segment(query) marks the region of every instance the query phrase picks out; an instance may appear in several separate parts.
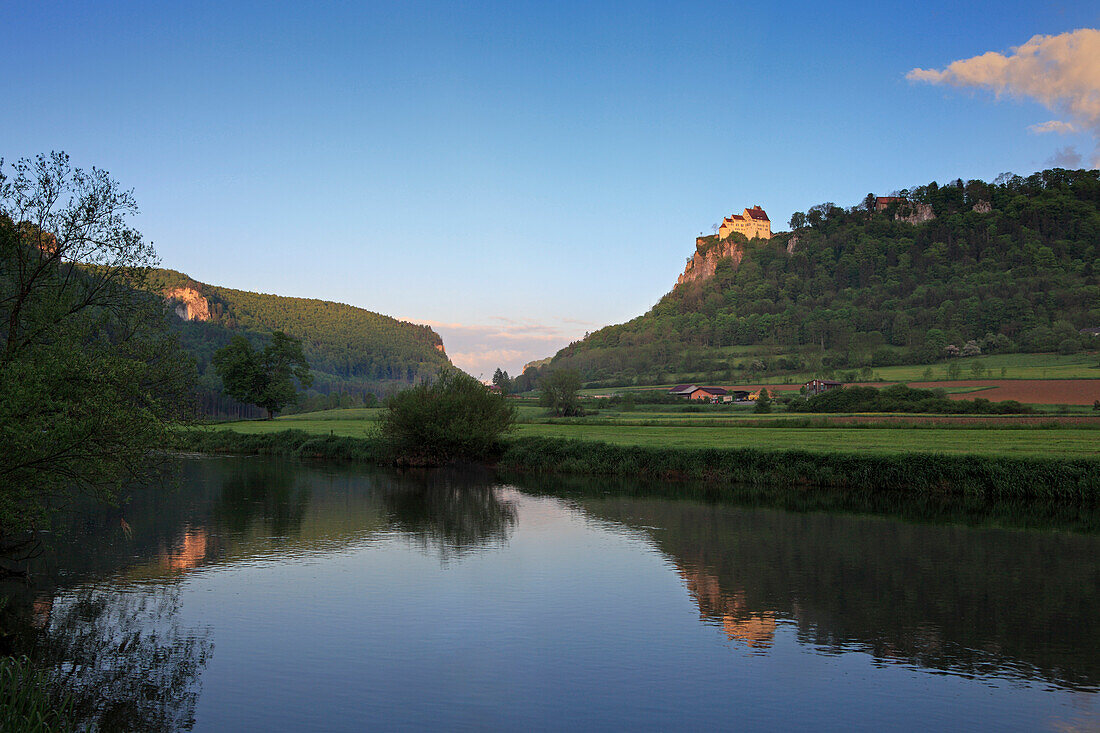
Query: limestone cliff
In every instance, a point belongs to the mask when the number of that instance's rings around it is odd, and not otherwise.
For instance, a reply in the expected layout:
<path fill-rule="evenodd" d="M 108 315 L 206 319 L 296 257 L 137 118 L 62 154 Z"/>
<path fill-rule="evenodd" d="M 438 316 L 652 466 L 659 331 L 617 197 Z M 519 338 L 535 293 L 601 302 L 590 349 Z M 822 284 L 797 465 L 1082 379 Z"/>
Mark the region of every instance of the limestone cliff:
<path fill-rule="evenodd" d="M 895 220 L 902 221 L 915 225 L 930 221 L 936 218 L 932 208 L 931 204 L 917 203 L 910 203 L 906 202 L 901 205 L 895 215 Z"/>
<path fill-rule="evenodd" d="M 176 287 L 165 290 L 162 295 L 180 318 L 187 321 L 210 321 L 210 314 L 209 303 L 198 290 L 190 287 Z"/>
<path fill-rule="evenodd" d="M 715 242 L 716 237 L 699 237 L 697 241 L 697 251 L 687 262 L 684 272 L 678 277 L 677 284 L 705 280 L 714 276 L 718 262 L 722 259 L 727 257 L 731 259 L 735 269 L 740 263 L 744 255 L 743 241 L 732 237 L 727 239 Z"/>

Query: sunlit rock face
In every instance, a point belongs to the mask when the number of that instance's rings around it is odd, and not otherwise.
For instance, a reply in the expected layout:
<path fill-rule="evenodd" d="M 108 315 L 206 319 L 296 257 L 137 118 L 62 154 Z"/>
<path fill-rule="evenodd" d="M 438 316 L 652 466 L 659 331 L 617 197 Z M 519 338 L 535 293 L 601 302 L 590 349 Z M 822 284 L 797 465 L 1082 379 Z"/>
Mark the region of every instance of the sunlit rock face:
<path fill-rule="evenodd" d="M 182 320 L 191 321 L 209 321 L 211 317 L 208 301 L 194 288 L 177 287 L 164 291 L 165 300 L 172 306 L 175 312 Z"/>
<path fill-rule="evenodd" d="M 973 207 L 973 212 L 983 214 L 991 213 L 992 210 L 990 201 L 980 200 Z"/>
<path fill-rule="evenodd" d="M 718 262 L 722 259 L 727 257 L 732 260 L 734 268 L 738 267 L 744 255 L 743 242 L 730 239 L 723 240 L 708 249 L 704 249 L 707 238 L 698 238 L 697 243 L 697 251 L 687 262 L 684 272 L 678 277 L 677 284 L 705 280 L 714 276 Z"/>
<path fill-rule="evenodd" d="M 936 218 L 932 208 L 931 204 L 917 203 L 905 203 L 898 211 L 895 215 L 895 220 L 902 221 L 915 225 L 927 222 Z"/>

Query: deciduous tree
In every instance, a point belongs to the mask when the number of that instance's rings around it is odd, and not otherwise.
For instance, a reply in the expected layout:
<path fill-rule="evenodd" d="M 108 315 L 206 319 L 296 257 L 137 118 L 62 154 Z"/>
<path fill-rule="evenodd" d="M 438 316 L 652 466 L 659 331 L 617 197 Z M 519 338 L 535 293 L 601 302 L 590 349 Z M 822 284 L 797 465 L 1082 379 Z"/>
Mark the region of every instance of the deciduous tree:
<path fill-rule="evenodd" d="M 269 419 L 288 405 L 296 403 L 298 394 L 298 384 L 303 388 L 312 385 L 312 376 L 302 350 L 301 341 L 278 331 L 272 334 L 271 341 L 260 351 L 255 351 L 246 337 L 239 335 L 214 355 L 213 363 L 228 395 L 243 402 L 256 405 L 266 410 Z"/>
<path fill-rule="evenodd" d="M 167 331 L 165 308 L 161 299 L 142 290 L 156 261 L 155 251 L 129 223 L 137 208 L 132 192 L 123 189 L 104 171 L 74 169 L 63 152 L 17 162 L 12 177 L 6 177 L 0 160 L 0 545 L 26 541 L 53 510 L 69 504 L 78 493 L 109 501 L 118 498 L 119 489 L 157 464 L 156 451 L 165 445 L 172 425 L 189 417 L 195 366 Z"/>
<path fill-rule="evenodd" d="M 578 394 L 581 384 L 580 374 L 576 371 L 571 369 L 558 369 L 551 372 L 542 379 L 540 386 L 540 405 L 547 407 L 552 415 L 559 416 L 575 416 L 584 414 L 579 402 Z"/>

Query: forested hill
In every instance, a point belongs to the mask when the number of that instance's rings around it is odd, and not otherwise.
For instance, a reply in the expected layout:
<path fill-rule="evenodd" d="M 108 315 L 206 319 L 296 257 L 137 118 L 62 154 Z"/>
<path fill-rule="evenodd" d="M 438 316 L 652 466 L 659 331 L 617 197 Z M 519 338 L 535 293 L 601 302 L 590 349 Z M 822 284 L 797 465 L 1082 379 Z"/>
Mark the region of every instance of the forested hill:
<path fill-rule="evenodd" d="M 441 366 L 449 363 L 440 337 L 428 326 L 414 324 L 345 304 L 319 300 L 254 293 L 200 283 L 179 272 L 161 269 L 153 279 L 177 314 L 172 323 L 179 330 L 184 347 L 196 357 L 207 412 L 225 412 L 229 402 L 219 397 L 220 383 L 211 366 L 212 354 L 240 332 L 259 345 L 274 331 L 282 331 L 301 340 L 316 379 L 310 392 L 312 397 L 333 395 L 333 405 L 340 396 L 355 403 L 369 392 L 380 396 L 434 374 Z"/>
<path fill-rule="evenodd" d="M 742 258 L 723 257 L 712 277 L 678 285 L 643 316 L 596 332 L 558 352 L 550 368 L 575 367 L 589 383 L 658 383 L 683 373 L 726 374 L 819 370 L 937 361 L 955 349 L 984 352 L 1076 350 L 1091 343 L 1079 330 L 1100 325 L 1100 171 L 1053 169 L 1026 177 L 1002 176 L 993 183 L 959 180 L 901 191 L 881 211 L 873 194 L 849 209 L 825 203 L 791 217 L 791 229 L 768 240 L 739 241 Z M 713 249 L 712 237 L 698 242 L 701 254 Z"/>

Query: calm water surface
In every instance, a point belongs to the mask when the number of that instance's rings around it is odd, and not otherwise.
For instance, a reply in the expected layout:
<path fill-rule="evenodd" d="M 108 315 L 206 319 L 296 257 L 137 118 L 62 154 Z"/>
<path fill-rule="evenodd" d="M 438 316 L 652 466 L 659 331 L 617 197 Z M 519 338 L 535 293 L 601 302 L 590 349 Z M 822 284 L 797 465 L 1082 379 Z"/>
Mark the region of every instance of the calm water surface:
<path fill-rule="evenodd" d="M 141 491 L 124 511 L 100 511 L 61 534 L 35 563 L 33 584 L 3 586 L 9 600 L 2 613 L 5 645 L 50 660 L 76 691 L 81 715 L 109 729 L 252 731 L 402 729 L 941 729 L 1100 730 L 1100 537 L 1094 534 L 933 524 L 827 512 L 798 513 L 700 501 L 631 497 L 594 483 L 563 495 L 552 483 L 527 488 L 497 483 L 489 474 L 442 472 L 403 474 L 365 469 L 315 468 L 261 459 L 183 459 L 181 488 Z"/>

